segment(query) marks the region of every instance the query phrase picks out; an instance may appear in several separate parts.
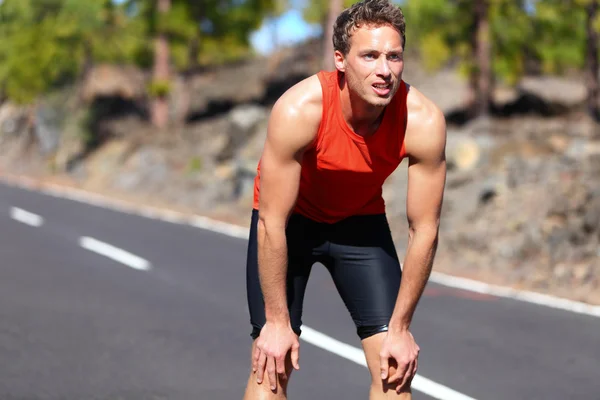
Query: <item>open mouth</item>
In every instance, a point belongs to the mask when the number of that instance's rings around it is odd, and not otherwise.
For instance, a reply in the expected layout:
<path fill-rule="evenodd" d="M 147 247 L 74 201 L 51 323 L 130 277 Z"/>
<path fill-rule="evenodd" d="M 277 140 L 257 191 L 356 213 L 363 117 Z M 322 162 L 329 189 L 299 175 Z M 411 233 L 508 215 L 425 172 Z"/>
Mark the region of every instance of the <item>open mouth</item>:
<path fill-rule="evenodd" d="M 387 84 L 379 83 L 377 84 L 373 84 L 372 87 L 376 94 L 383 96 L 388 95 L 391 89 L 391 84 L 389 83 Z"/>

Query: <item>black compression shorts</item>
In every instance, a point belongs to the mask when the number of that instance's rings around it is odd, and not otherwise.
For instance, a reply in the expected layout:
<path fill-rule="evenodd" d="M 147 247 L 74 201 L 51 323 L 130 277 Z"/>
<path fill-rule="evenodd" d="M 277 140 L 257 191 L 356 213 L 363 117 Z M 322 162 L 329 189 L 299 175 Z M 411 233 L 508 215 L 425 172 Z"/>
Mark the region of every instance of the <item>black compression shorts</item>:
<path fill-rule="evenodd" d="M 286 229 L 288 253 L 287 295 L 289 313 L 293 330 L 299 335 L 301 334 L 303 299 L 312 265 L 317 262 L 322 263 L 330 272 L 336 287 L 356 326 L 358 335 L 362 340 L 377 333 L 386 331 L 396 302 L 402 273 L 385 214 L 350 217 L 334 224 L 319 223 L 295 213 L 290 218 Z M 264 302 L 258 274 L 257 237 L 258 210 L 253 210 L 247 255 L 247 296 L 252 330 L 251 337 L 256 339 L 265 323 Z"/>

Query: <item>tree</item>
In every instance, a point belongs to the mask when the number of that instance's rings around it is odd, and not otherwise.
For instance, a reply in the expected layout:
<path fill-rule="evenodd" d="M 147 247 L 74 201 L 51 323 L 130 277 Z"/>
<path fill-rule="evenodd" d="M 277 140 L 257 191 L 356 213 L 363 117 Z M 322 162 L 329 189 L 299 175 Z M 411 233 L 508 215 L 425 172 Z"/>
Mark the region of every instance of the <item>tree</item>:
<path fill-rule="evenodd" d="M 327 1 L 321 0 L 310 0 L 303 10 L 303 14 L 304 18 L 307 22 L 320 24 L 322 31 L 322 44 L 323 54 L 322 69 L 330 70 L 334 69 L 332 35 L 333 37 L 333 26 L 336 18 L 343 8 L 350 7 L 357 0 L 331 0 Z"/>
<path fill-rule="evenodd" d="M 166 30 L 160 20 L 165 18 L 171 7 L 171 0 L 157 0 L 157 18 L 159 19 L 157 32 L 154 40 L 155 46 L 153 76 L 153 86 L 155 89 L 151 113 L 152 123 L 159 128 L 164 128 L 168 122 L 169 118 L 169 105 L 166 97 L 168 90 L 170 76 L 169 59 L 169 44 Z"/>
<path fill-rule="evenodd" d="M 4 87 L 6 96 L 17 103 L 31 103 L 40 95 L 58 85 L 82 78 L 96 60 L 125 61 L 137 40 L 134 36 L 121 35 L 127 19 L 121 9 L 108 0 L 89 0 L 85 2 L 74 0 L 4 0 L 0 6 L 0 87 Z"/>
<path fill-rule="evenodd" d="M 589 0 L 586 6 L 586 85 L 588 89 L 587 103 L 588 113 L 598 121 L 600 118 L 599 106 L 600 88 L 599 75 L 598 29 L 596 25 L 599 20 L 598 4 L 598 0 Z"/>
<path fill-rule="evenodd" d="M 334 52 L 332 43 L 333 35 L 333 30 L 336 19 L 338 15 L 342 9 L 342 0 L 330 0 L 328 13 L 326 29 L 324 33 L 323 42 L 323 51 L 324 57 L 322 63 L 323 69 L 328 70 L 332 70 L 335 68 L 334 57 Z"/>
<path fill-rule="evenodd" d="M 403 8 L 408 22 L 407 41 L 417 48 L 425 66 L 432 72 L 452 62 L 456 62 L 461 72 L 467 77 L 471 91 L 467 106 L 470 115 L 475 117 L 487 114 L 491 107 L 493 90 L 496 82 L 500 81 L 510 85 L 515 84 L 524 72 L 525 58 L 531 45 L 532 33 L 530 19 L 526 11 L 524 0 L 407 0 Z"/>
<path fill-rule="evenodd" d="M 489 16 L 489 0 L 474 0 L 473 9 L 473 27 L 471 39 L 473 62 L 474 66 L 471 73 L 471 90 L 473 94 L 471 106 L 471 113 L 474 117 L 487 115 L 490 111 L 492 99 L 492 88 L 491 51 L 490 25 Z"/>

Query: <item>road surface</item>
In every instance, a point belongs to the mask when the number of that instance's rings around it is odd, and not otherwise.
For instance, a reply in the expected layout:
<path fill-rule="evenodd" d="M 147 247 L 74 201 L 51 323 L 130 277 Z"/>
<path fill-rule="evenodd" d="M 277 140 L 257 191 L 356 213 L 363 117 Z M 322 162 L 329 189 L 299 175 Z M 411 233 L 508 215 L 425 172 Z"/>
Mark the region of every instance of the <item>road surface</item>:
<path fill-rule="evenodd" d="M 182 224 L 170 223 L 0 184 L 0 399 L 4 400 L 231 399 L 241 399 L 249 369 L 250 328 L 245 297 L 245 240 Z M 600 318 L 523 302 L 465 291 L 430 283 L 418 308 L 412 330 L 421 350 L 414 399 L 481 400 L 532 399 L 600 399 Z M 368 399 L 369 373 L 361 361 L 351 361 L 360 345 L 350 318 L 325 270 L 316 266 L 310 279 L 305 302 L 304 322 L 310 332 L 300 346 L 300 371 L 294 372 L 289 390 L 290 399 Z"/>

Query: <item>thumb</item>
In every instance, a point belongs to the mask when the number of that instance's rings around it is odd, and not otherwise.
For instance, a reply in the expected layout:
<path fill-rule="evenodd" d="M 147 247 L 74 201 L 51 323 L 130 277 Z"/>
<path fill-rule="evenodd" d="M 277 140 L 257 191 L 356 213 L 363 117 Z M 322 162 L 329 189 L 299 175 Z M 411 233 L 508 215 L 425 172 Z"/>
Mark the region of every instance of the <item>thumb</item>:
<path fill-rule="evenodd" d="M 380 359 L 381 379 L 385 379 L 388 377 L 389 365 L 389 359 L 386 354 L 382 354 L 381 353 L 380 358 Z"/>

